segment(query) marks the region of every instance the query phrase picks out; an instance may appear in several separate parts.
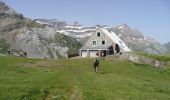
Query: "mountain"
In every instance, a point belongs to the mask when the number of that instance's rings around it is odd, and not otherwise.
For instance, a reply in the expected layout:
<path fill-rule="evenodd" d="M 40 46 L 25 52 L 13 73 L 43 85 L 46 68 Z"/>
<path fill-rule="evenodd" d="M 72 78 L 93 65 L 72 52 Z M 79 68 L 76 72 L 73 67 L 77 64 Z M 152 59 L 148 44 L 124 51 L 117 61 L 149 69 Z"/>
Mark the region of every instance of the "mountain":
<path fill-rule="evenodd" d="M 91 35 L 95 30 L 97 26 L 84 26 L 82 25 L 78 22 L 77 21 L 71 24 L 64 21 L 62 21 L 55 19 L 36 19 L 32 20 L 24 17 L 23 15 L 18 13 L 12 9 L 2 2 L 0 2 L 0 36 L 1 34 L 0 41 L 0 53 L 5 53 L 9 50 L 11 50 L 12 51 L 14 55 L 21 55 L 25 52 L 26 52 L 28 57 L 49 58 L 68 57 L 68 54 L 77 53 L 78 53 L 78 50 Z M 154 39 L 144 36 L 143 33 L 136 29 L 134 29 L 130 28 L 127 24 L 123 24 L 114 27 L 110 27 L 106 25 L 100 26 L 101 27 L 107 28 L 108 30 L 113 31 L 126 43 L 131 50 L 139 52 L 144 52 L 154 54 L 158 54 L 166 52 L 167 50 L 164 45 L 161 44 Z"/>
<path fill-rule="evenodd" d="M 158 54 L 166 52 L 166 47 L 165 49 L 164 45 L 160 44 L 159 42 L 152 38 L 144 36 L 143 33 L 136 29 L 134 29 L 130 28 L 127 24 L 123 24 L 115 27 L 110 28 L 110 30 L 115 32 L 122 40 L 124 40 L 127 45 L 134 51 L 141 52 L 141 51 L 144 52 L 152 54 Z"/>
<path fill-rule="evenodd" d="M 78 50 L 81 46 L 81 45 L 77 40 L 73 38 L 55 31 L 53 27 L 49 26 L 49 25 L 37 23 L 36 21 L 29 19 L 25 18 L 23 15 L 16 12 L 5 4 L 6 3 L 0 2 L 0 49 L 0 53 L 5 53 L 9 50 L 13 52 L 14 56 L 15 55 L 21 56 L 25 51 L 27 53 L 27 57 L 40 58 L 50 58 L 67 57 L 68 55 L 68 53 L 73 53 L 78 52 Z"/>
<path fill-rule="evenodd" d="M 134 29 L 130 28 L 127 24 L 123 24 L 115 27 L 108 27 L 107 25 L 101 26 L 100 24 L 100 27 L 102 27 L 106 28 L 111 31 L 114 31 L 128 46 L 131 50 L 138 52 L 144 52 L 152 54 L 158 54 L 166 52 L 166 50 L 165 46 L 161 44 L 154 39 L 149 37 L 144 36 L 143 33 L 136 29 Z M 88 27 L 80 25 L 78 22 L 72 23 L 74 24 L 68 24 L 67 22 L 51 19 L 53 20 L 37 19 L 35 21 L 42 24 L 46 24 L 54 27 L 56 31 L 66 35 L 74 38 L 81 42 L 81 44 L 83 44 L 95 30 L 97 28 L 94 26 Z"/>
<path fill-rule="evenodd" d="M 168 53 L 170 53 L 170 42 L 166 43 L 164 45 L 166 48 Z"/>
<path fill-rule="evenodd" d="M 72 37 L 81 42 L 82 45 L 88 37 L 92 35 L 91 34 L 95 31 L 96 27 L 94 26 L 90 27 L 86 27 L 81 25 L 77 22 L 75 22 L 72 24 L 70 24 L 64 21 L 62 21 L 55 19 L 50 19 L 52 20 L 46 19 L 35 19 L 34 21 L 43 25 L 47 25 L 52 27 L 58 32 L 68 36 Z"/>

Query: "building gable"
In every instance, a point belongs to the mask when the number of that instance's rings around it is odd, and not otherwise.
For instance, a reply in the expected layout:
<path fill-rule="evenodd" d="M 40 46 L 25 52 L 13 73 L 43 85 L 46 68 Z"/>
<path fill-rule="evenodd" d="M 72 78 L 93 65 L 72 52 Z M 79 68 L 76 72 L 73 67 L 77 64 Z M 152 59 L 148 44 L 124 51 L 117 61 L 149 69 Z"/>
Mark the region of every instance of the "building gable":
<path fill-rule="evenodd" d="M 99 28 L 96 29 L 96 30 L 91 36 L 85 43 L 82 48 L 82 49 L 85 48 L 94 48 L 100 46 L 100 47 L 103 46 L 104 47 L 112 45 L 113 41 Z"/>
<path fill-rule="evenodd" d="M 97 28 L 96 30 L 92 35 L 85 43 L 81 49 L 108 49 L 106 48 L 114 44 L 118 44 L 122 50 L 126 52 L 130 52 L 131 51 L 123 41 L 113 32 L 103 28 Z"/>

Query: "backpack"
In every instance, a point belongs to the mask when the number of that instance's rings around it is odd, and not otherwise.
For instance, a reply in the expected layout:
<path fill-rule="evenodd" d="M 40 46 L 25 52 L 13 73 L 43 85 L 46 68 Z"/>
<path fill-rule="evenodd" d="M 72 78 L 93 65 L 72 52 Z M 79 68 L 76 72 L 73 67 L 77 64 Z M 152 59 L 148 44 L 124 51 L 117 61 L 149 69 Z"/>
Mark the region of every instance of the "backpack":
<path fill-rule="evenodd" d="M 97 59 L 95 59 L 94 63 L 94 67 L 98 67 L 99 63 L 99 60 Z"/>

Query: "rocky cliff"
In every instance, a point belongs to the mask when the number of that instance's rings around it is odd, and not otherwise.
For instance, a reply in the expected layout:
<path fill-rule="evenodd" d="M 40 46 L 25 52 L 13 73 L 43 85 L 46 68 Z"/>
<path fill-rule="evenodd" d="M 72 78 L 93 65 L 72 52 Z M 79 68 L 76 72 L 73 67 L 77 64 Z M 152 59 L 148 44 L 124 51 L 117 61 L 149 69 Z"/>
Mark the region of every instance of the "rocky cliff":
<path fill-rule="evenodd" d="M 99 26 L 102 27 L 109 29 L 107 30 L 113 31 L 126 43 L 131 50 L 138 52 L 144 52 L 152 54 L 156 54 L 165 53 L 167 50 L 164 45 L 160 44 L 159 42 L 154 39 L 143 35 L 143 33 L 136 29 L 134 29 L 130 28 L 127 24 L 124 24 L 113 27 L 108 27 L 107 25 Z M 81 42 L 83 44 L 95 30 L 96 28 L 95 26 L 91 26 L 89 27 L 83 26 L 80 24 L 76 22 L 72 24 L 67 23 L 67 22 L 56 20 L 36 19 L 36 22 L 43 24 L 52 25 L 50 26 L 56 27 L 56 31 L 57 31 L 61 33 L 74 38 Z"/>
<path fill-rule="evenodd" d="M 166 43 L 164 45 L 167 50 L 167 53 L 170 53 L 170 42 Z"/>
<path fill-rule="evenodd" d="M 46 25 L 41 24 L 29 19 L 26 19 L 23 15 L 16 12 L 2 2 L 0 2 L 0 49 L 0 53 L 4 53 L 10 50 L 15 53 L 12 53 L 19 56 L 24 52 L 28 53 L 27 54 L 27 57 L 40 58 L 50 58 L 67 57 L 68 55 L 68 53 L 73 53 L 77 52 L 81 45 L 77 40 L 73 38 L 60 33 L 56 31 L 53 27 Z"/>
<path fill-rule="evenodd" d="M 166 47 L 165 49 L 164 45 L 160 44 L 159 42 L 152 38 L 144 36 L 143 33 L 136 29 L 134 29 L 130 28 L 127 24 L 123 24 L 115 27 L 110 28 L 110 30 L 115 32 L 121 39 L 125 41 L 125 43 L 129 46 L 131 50 L 139 52 L 144 52 L 152 54 L 156 54 L 165 53 L 166 51 Z"/>
<path fill-rule="evenodd" d="M 23 54 L 25 52 L 27 53 L 27 57 L 46 58 L 68 57 L 68 54 L 73 53 L 78 53 L 78 50 L 83 44 L 91 35 L 95 30 L 97 28 L 94 26 L 84 26 L 76 22 L 72 24 L 62 21 L 55 19 L 35 19 L 33 20 L 25 18 L 23 15 L 18 13 L 12 9 L 2 2 L 0 2 L 0 53 L 3 54 L 10 50 L 16 55 L 19 56 Z M 106 28 L 111 31 L 114 31 L 128 46 L 132 51 L 143 52 L 155 54 L 158 54 L 167 52 L 167 48 L 163 45 L 156 41 L 156 40 L 149 37 L 144 36 L 143 33 L 136 29 L 134 29 L 130 28 L 127 24 L 123 24 L 115 27 L 101 26 Z"/>

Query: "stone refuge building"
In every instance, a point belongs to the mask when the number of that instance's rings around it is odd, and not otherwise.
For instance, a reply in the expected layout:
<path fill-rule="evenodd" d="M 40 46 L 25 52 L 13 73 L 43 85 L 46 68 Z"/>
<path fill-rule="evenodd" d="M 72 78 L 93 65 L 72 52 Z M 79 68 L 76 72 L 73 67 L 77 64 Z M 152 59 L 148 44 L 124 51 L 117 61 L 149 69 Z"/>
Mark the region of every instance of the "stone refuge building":
<path fill-rule="evenodd" d="M 127 46 L 115 33 L 104 28 L 98 27 L 96 27 L 96 30 L 91 36 L 84 44 L 79 50 L 79 55 L 82 57 L 97 57 L 96 53 L 97 54 L 98 53 L 100 57 L 102 56 L 106 56 L 110 54 L 114 54 L 115 48 L 115 44 L 118 44 L 121 53 L 127 52 L 131 52 L 131 51 Z"/>

